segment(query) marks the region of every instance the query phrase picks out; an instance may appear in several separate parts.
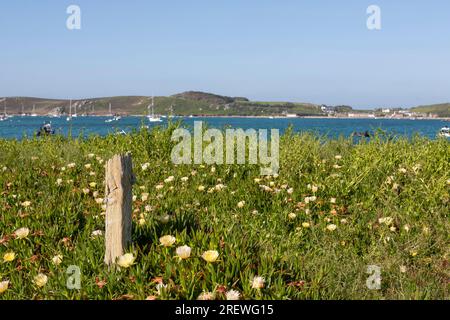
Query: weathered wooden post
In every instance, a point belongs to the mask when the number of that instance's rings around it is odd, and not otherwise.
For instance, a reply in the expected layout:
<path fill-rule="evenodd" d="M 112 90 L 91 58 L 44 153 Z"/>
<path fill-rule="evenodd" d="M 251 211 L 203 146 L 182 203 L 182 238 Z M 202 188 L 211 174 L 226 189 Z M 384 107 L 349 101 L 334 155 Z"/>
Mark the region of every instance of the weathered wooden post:
<path fill-rule="evenodd" d="M 116 155 L 106 163 L 106 188 L 105 192 L 106 206 L 106 217 L 105 244 L 106 248 L 104 262 L 108 265 L 116 263 L 116 258 L 124 254 L 127 248 L 131 243 L 132 213 L 132 186 L 135 179 L 132 170 L 132 159 L 130 154 L 124 155 Z"/>

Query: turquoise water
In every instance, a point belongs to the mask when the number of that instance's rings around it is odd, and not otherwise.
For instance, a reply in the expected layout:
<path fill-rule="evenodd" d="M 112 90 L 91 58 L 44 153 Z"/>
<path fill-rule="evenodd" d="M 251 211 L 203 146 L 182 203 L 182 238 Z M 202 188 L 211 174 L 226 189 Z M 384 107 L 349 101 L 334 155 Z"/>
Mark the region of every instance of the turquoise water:
<path fill-rule="evenodd" d="M 375 131 L 380 128 L 390 134 L 410 137 L 415 134 L 435 138 L 440 129 L 450 123 L 442 120 L 433 120 L 361 119 L 339 119 L 279 118 L 272 119 L 264 118 L 209 118 L 200 118 L 174 118 L 173 121 L 182 121 L 183 126 L 193 127 L 194 121 L 203 121 L 210 128 L 222 128 L 229 127 L 246 129 L 250 128 L 259 129 L 280 129 L 282 133 L 292 124 L 294 131 L 308 131 L 331 137 L 343 136 L 348 137 L 354 132 Z M 76 117 L 69 123 L 64 116 L 60 118 L 40 117 L 23 117 L 17 116 L 0 122 L 0 138 L 15 139 L 20 139 L 26 136 L 31 138 L 44 122 L 51 122 L 57 134 L 67 135 L 70 131 L 72 136 L 96 134 L 103 135 L 120 131 L 130 132 L 134 129 L 138 129 L 143 125 L 151 127 L 156 125 L 163 126 L 167 125 L 167 118 L 160 123 L 149 123 L 145 117 L 126 117 L 117 122 L 105 123 L 106 117 Z"/>

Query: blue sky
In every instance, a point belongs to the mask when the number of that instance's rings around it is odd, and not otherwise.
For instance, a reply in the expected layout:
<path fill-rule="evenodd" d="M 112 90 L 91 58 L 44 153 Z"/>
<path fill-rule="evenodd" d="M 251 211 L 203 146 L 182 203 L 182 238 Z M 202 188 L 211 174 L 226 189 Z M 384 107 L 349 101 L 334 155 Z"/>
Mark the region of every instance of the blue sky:
<path fill-rule="evenodd" d="M 168 95 L 188 90 L 197 90 L 235 96 L 245 96 L 253 100 L 296 101 L 331 104 L 348 104 L 358 108 L 385 106 L 410 106 L 450 101 L 450 2 L 446 0 L 419 1 L 415 0 L 370 0 L 308 0 L 189 0 L 152 1 L 56 0 L 16 0 L 0 2 L 0 96 L 31 96 L 61 98 L 81 98 L 120 95 Z M 366 8 L 373 3 L 381 7 L 382 31 L 371 31 L 366 28 Z M 66 8 L 72 4 L 80 5 L 82 29 L 71 31 L 66 28 Z"/>

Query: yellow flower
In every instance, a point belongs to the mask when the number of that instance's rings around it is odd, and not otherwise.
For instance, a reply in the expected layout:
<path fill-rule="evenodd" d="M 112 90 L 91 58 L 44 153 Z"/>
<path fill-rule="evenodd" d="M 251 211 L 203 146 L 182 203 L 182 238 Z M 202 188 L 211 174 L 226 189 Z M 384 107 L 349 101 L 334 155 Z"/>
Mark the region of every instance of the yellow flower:
<path fill-rule="evenodd" d="M 62 263 L 63 256 L 61 255 L 56 255 L 52 258 L 52 262 L 56 265 L 58 265 Z"/>
<path fill-rule="evenodd" d="M 45 286 L 48 280 L 48 278 L 45 274 L 39 273 L 38 275 L 34 277 L 34 282 L 38 287 L 42 287 Z"/>
<path fill-rule="evenodd" d="M 3 257 L 4 262 L 10 262 L 14 260 L 16 255 L 15 254 L 14 252 L 7 252 L 9 253 L 5 253 Z"/>
<path fill-rule="evenodd" d="M 336 155 L 335 158 L 337 160 L 341 160 L 342 158 L 342 156 L 340 155 Z"/>
<path fill-rule="evenodd" d="M 9 284 L 9 281 L 5 280 L 7 281 L 1 281 L 0 284 L 0 294 L 4 293 L 8 288 Z"/>
<path fill-rule="evenodd" d="M 311 227 L 310 226 L 310 223 L 306 222 L 303 222 L 302 225 L 302 227 L 307 228 Z"/>
<path fill-rule="evenodd" d="M 219 255 L 219 253 L 215 250 L 210 250 L 206 251 L 202 254 L 202 258 L 206 261 L 212 263 L 216 261 Z"/>
<path fill-rule="evenodd" d="M 257 289 L 259 289 L 264 288 L 265 284 L 265 279 L 264 277 L 256 276 L 252 279 L 252 288 Z"/>
<path fill-rule="evenodd" d="M 22 239 L 26 238 L 29 234 L 30 230 L 28 228 L 24 227 L 22 228 L 20 228 L 15 231 L 14 234 L 17 239 Z"/>
<path fill-rule="evenodd" d="M 88 169 L 89 169 L 93 166 L 90 164 L 85 164 L 85 168 Z"/>
<path fill-rule="evenodd" d="M 288 216 L 288 218 L 292 220 L 296 218 L 296 214 L 294 213 L 289 213 Z"/>
<path fill-rule="evenodd" d="M 135 257 L 131 253 L 127 253 L 123 255 L 119 257 L 118 256 L 117 263 L 120 267 L 127 268 L 131 266 L 134 262 L 135 261 Z"/>
<path fill-rule="evenodd" d="M 149 194 L 147 193 L 142 193 L 141 196 L 141 200 L 144 202 L 148 200 Z"/>
<path fill-rule="evenodd" d="M 203 192 L 205 189 L 205 187 L 201 185 L 199 186 L 198 187 L 198 191 Z"/>
<path fill-rule="evenodd" d="M 185 245 L 177 248 L 176 251 L 177 256 L 181 259 L 188 259 L 190 257 L 191 253 L 191 249 L 190 247 Z"/>
<path fill-rule="evenodd" d="M 171 246 L 176 242 L 176 238 L 170 235 L 168 235 L 161 237 L 159 240 L 162 245 L 166 247 L 170 247 Z"/>
<path fill-rule="evenodd" d="M 20 204 L 24 207 L 25 207 L 25 208 L 30 206 L 31 205 L 31 201 L 25 201 Z"/>
<path fill-rule="evenodd" d="M 333 224 L 328 225 L 326 228 L 328 229 L 326 230 L 333 231 L 337 229 L 337 226 Z"/>
<path fill-rule="evenodd" d="M 97 184 L 96 182 L 92 182 L 88 184 L 90 185 L 89 186 L 93 188 L 94 188 L 98 185 Z"/>
<path fill-rule="evenodd" d="M 413 257 L 417 256 L 418 252 L 416 250 L 412 250 L 411 252 L 410 250 L 410 255 Z"/>
<path fill-rule="evenodd" d="M 141 218 L 140 220 L 139 218 L 139 225 L 142 225 L 140 226 L 145 225 L 146 221 L 145 218 Z"/>

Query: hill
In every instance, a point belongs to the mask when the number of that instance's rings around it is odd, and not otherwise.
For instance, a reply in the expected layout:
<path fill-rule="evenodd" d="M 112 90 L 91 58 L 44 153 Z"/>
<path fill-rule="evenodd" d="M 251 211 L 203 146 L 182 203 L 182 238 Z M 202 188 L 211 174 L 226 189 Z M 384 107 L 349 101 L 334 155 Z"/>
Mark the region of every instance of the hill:
<path fill-rule="evenodd" d="M 324 115 L 318 105 L 303 103 L 279 102 L 253 102 L 244 97 L 230 97 L 194 91 L 189 91 L 168 97 L 162 96 L 154 98 L 155 108 L 155 113 L 165 115 L 171 113 L 175 115 L 220 116 L 275 116 L 288 113 L 302 115 Z M 108 115 L 110 103 L 112 107 L 112 113 L 131 115 L 144 115 L 148 113 L 148 107 L 151 103 L 151 97 L 143 96 L 118 96 L 87 99 L 72 100 L 72 112 L 77 114 L 98 115 Z M 7 97 L 6 102 L 7 114 L 32 114 L 34 109 L 36 114 L 40 115 L 55 114 L 69 114 L 70 100 L 58 99 L 48 99 L 28 97 Z M 0 103 L 0 113 L 4 108 Z"/>
<path fill-rule="evenodd" d="M 450 117 L 450 103 L 445 103 L 441 104 L 438 104 L 421 106 L 415 107 L 411 109 L 411 111 L 421 113 L 429 113 L 438 115 L 440 117 Z"/>

